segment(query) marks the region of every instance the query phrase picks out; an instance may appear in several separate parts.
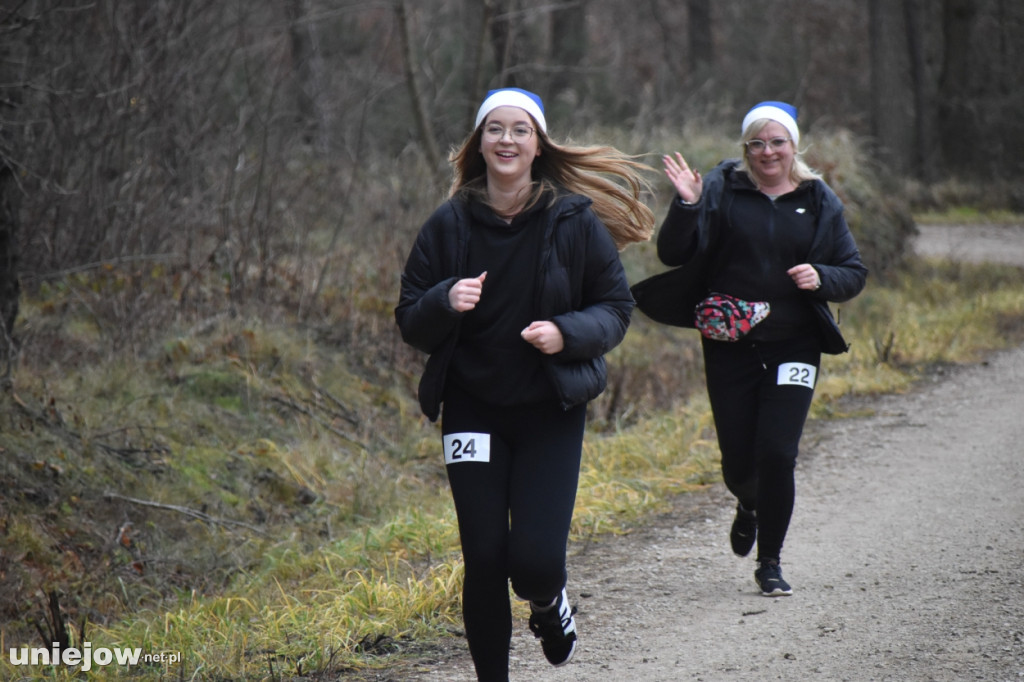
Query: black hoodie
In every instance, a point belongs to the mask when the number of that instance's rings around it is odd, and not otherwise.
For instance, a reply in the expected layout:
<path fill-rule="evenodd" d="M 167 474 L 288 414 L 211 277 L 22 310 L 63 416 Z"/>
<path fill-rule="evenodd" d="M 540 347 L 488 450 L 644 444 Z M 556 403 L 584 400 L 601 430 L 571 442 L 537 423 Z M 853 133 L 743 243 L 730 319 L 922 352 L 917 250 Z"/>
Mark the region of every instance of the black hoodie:
<path fill-rule="evenodd" d="M 540 356 L 541 364 L 561 405 L 566 409 L 597 397 L 605 389 L 607 377 L 604 355 L 623 340 L 634 304 L 618 253 L 610 234 L 590 208 L 590 198 L 569 194 L 558 197 L 552 206 L 542 198 L 542 209 L 537 216 L 543 231 L 530 300 L 533 310 L 529 320 L 550 320 L 559 327 L 565 344 L 561 353 Z M 474 224 L 467 202 L 457 196 L 443 203 L 423 225 L 403 270 L 400 298 L 394 313 L 404 341 L 430 355 L 419 386 L 420 407 L 430 420 L 437 420 L 450 364 L 460 337 L 464 315 L 451 309 L 447 293 L 458 279 L 480 275 L 469 269 L 469 243 Z M 496 403 L 502 398 L 497 390 L 485 399 Z"/>

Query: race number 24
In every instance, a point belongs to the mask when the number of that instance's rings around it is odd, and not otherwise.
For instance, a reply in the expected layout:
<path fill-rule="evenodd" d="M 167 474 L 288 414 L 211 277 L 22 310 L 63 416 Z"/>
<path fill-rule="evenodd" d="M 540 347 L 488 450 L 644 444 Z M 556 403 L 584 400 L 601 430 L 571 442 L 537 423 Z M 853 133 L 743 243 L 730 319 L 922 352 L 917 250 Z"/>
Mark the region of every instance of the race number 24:
<path fill-rule="evenodd" d="M 465 462 L 490 462 L 490 435 L 486 433 L 463 432 L 443 435 L 443 442 L 444 456 L 446 465 Z"/>
<path fill-rule="evenodd" d="M 817 369 L 814 365 L 804 363 L 792 362 L 780 364 L 778 368 L 777 381 L 777 385 L 788 385 L 799 386 L 813 389 L 815 384 Z"/>

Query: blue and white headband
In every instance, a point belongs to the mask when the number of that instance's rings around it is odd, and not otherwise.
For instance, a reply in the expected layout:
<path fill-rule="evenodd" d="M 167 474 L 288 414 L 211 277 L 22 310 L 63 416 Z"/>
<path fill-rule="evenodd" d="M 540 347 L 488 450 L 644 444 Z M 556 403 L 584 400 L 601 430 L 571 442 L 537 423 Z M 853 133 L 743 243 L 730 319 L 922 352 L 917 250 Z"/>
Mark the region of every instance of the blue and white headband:
<path fill-rule="evenodd" d="M 750 125 L 756 121 L 763 119 L 775 121 L 787 129 L 795 146 L 798 145 L 800 136 L 797 124 L 797 108 L 787 103 L 776 101 L 765 101 L 754 106 L 744 117 L 741 128 L 741 135 L 745 135 Z"/>
<path fill-rule="evenodd" d="M 479 127 L 489 113 L 498 107 L 507 106 L 517 107 L 524 110 L 531 115 L 543 132 L 547 133 L 543 102 L 539 96 L 531 92 L 518 88 L 504 88 L 489 91 L 477 113 L 474 129 Z"/>

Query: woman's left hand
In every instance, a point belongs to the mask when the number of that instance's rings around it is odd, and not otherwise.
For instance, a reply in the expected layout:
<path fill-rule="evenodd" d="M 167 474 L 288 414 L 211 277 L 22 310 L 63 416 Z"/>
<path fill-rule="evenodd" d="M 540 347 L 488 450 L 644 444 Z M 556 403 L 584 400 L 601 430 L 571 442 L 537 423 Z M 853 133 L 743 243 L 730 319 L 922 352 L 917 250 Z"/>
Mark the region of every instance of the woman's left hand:
<path fill-rule="evenodd" d="M 561 332 L 557 325 L 549 321 L 534 321 L 520 333 L 523 339 L 545 354 L 555 354 L 564 349 L 564 340 Z"/>
<path fill-rule="evenodd" d="M 821 282 L 820 275 L 812 265 L 805 263 L 790 268 L 787 272 L 799 289 L 814 291 L 821 287 Z"/>

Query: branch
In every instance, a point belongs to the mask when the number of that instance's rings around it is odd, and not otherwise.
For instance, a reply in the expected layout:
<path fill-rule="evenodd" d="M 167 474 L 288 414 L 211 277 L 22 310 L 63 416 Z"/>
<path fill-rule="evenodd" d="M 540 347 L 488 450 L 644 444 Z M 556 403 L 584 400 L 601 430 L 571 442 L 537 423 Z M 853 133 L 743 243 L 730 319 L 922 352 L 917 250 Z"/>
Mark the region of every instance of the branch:
<path fill-rule="evenodd" d="M 180 254 L 171 253 L 163 254 L 144 254 L 132 256 L 123 256 L 74 266 L 63 270 L 46 273 L 27 273 L 22 275 L 23 279 L 36 280 L 49 280 L 62 278 L 74 274 L 104 267 L 133 263 L 153 261 L 162 261 L 180 258 Z"/>
<path fill-rule="evenodd" d="M 106 492 L 103 499 L 117 499 L 141 506 L 177 512 L 211 524 L 216 524 L 230 526 L 238 526 L 254 532 L 260 535 L 265 535 L 264 531 L 254 526 L 242 522 L 214 517 L 194 509 L 182 506 L 137 499 L 110 492 Z"/>
<path fill-rule="evenodd" d="M 369 445 L 338 429 L 322 418 L 317 415 L 311 410 L 297 403 L 293 400 L 284 398 L 277 396 L 270 396 L 271 401 L 294 410 L 304 415 L 318 423 L 332 433 L 351 443 L 359 446 L 365 450 L 370 451 Z"/>

